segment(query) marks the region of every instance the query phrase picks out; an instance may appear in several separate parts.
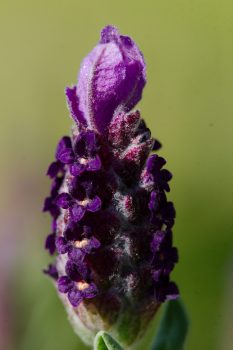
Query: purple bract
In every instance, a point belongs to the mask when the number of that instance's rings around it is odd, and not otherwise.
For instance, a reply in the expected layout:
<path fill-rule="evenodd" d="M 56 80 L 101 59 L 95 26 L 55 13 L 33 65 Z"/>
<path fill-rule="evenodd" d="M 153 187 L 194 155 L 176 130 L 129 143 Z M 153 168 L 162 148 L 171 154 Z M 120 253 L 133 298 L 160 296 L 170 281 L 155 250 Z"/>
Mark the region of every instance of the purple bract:
<path fill-rule="evenodd" d="M 106 329 L 113 329 L 124 344 L 131 344 L 142 331 L 144 327 L 155 313 L 161 303 L 169 299 L 176 299 L 179 294 L 176 284 L 170 281 L 170 275 L 178 259 L 177 249 L 173 247 L 172 236 L 175 214 L 173 203 L 167 200 L 166 192 L 170 191 L 169 182 L 173 176 L 164 167 L 167 161 L 153 152 L 160 148 L 160 143 L 151 137 L 150 131 L 141 117 L 139 111 L 130 111 L 140 99 L 146 82 L 145 71 L 145 64 L 142 54 L 131 38 L 120 35 L 116 28 L 108 26 L 102 30 L 100 42 L 84 60 L 81 66 L 77 85 L 66 89 L 66 95 L 71 116 L 75 122 L 71 137 L 65 136 L 59 141 L 55 154 L 56 159 L 49 167 L 47 174 L 52 180 L 51 193 L 45 200 L 44 209 L 52 215 L 52 225 L 51 232 L 46 239 L 45 246 L 51 254 L 56 253 L 56 262 L 44 272 L 57 281 L 58 291 L 68 309 L 72 319 L 80 319 L 76 323 L 94 334 L 106 325 Z M 92 318 L 86 315 L 98 315 L 98 322 L 94 325 L 89 323 Z M 121 332 L 124 327 L 128 328 L 128 333 Z"/>

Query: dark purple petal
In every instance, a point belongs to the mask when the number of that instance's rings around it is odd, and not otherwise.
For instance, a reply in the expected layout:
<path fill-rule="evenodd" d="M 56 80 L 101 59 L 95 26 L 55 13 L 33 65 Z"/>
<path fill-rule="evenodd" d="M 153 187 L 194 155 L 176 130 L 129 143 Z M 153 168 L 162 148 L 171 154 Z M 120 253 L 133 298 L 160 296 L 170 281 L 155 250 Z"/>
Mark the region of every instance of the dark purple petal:
<path fill-rule="evenodd" d="M 152 273 L 152 277 L 155 282 L 159 282 L 160 280 L 160 278 L 162 274 L 162 270 L 160 269 L 156 270 L 153 270 Z"/>
<path fill-rule="evenodd" d="M 82 297 L 82 293 L 75 287 L 69 291 L 68 294 L 68 298 L 70 302 L 72 305 L 72 306 L 76 307 L 81 303 L 83 299 Z"/>
<path fill-rule="evenodd" d="M 162 182 L 161 184 L 163 189 L 167 192 L 170 192 L 170 187 L 166 182 Z"/>
<path fill-rule="evenodd" d="M 117 29 L 111 26 L 108 26 L 102 30 L 101 41 L 83 61 L 78 79 L 77 90 L 80 100 L 80 108 L 83 112 L 88 124 L 103 133 L 111 120 L 116 109 L 129 110 L 134 107 L 141 97 L 146 80 L 145 75 L 145 63 L 142 55 L 135 43 L 128 37 L 122 36 L 118 33 Z"/>
<path fill-rule="evenodd" d="M 87 152 L 89 156 L 93 156 L 97 152 L 98 148 L 97 143 L 96 133 L 91 130 L 87 130 L 87 132 L 85 134 L 86 146 Z"/>
<path fill-rule="evenodd" d="M 169 182 L 172 178 L 172 176 L 171 172 L 170 172 L 166 169 L 162 169 L 160 173 L 161 175 L 162 180 L 166 182 Z"/>
<path fill-rule="evenodd" d="M 82 296 L 85 298 L 93 298 L 98 294 L 98 290 L 95 284 L 94 283 L 90 283 L 89 286 L 82 291 Z"/>
<path fill-rule="evenodd" d="M 89 251 L 93 250 L 91 249 L 96 249 L 100 247 L 100 245 L 101 245 L 99 240 L 94 237 L 91 237 L 90 241 L 89 239 L 88 250 Z"/>
<path fill-rule="evenodd" d="M 179 258 L 178 249 L 174 247 L 172 247 L 169 255 L 170 258 L 173 263 L 177 263 L 179 260 Z"/>
<path fill-rule="evenodd" d="M 55 177 L 52 182 L 51 187 L 51 197 L 55 199 L 58 194 L 58 192 L 63 182 L 64 178 L 63 176 L 59 177 Z"/>
<path fill-rule="evenodd" d="M 53 255 L 56 249 L 55 242 L 55 233 L 52 233 L 48 235 L 45 242 L 45 249 L 49 250 L 50 254 Z"/>
<path fill-rule="evenodd" d="M 65 91 L 65 92 L 67 99 L 68 108 L 70 112 L 72 117 L 76 123 L 79 123 L 85 126 L 87 126 L 87 123 L 84 117 L 83 113 L 79 108 L 79 99 L 76 92 L 76 86 L 74 86 L 71 88 L 67 87 Z"/>
<path fill-rule="evenodd" d="M 66 293 L 73 288 L 74 284 L 74 282 L 67 276 L 61 276 L 60 278 L 59 276 L 57 283 L 59 292 L 64 293 Z"/>
<path fill-rule="evenodd" d="M 79 272 L 82 277 L 82 279 L 88 279 L 89 277 L 89 272 L 90 272 L 85 262 L 83 261 L 79 261 L 78 264 L 78 268 Z"/>
<path fill-rule="evenodd" d="M 56 247 L 59 254 L 63 254 L 67 253 L 70 246 L 70 243 L 68 242 L 67 241 L 64 237 L 57 237 L 56 240 Z"/>
<path fill-rule="evenodd" d="M 79 157 L 80 158 L 87 157 L 87 142 L 86 138 L 87 132 L 85 131 L 81 131 L 76 138 L 74 144 L 74 149 L 75 155 Z"/>
<path fill-rule="evenodd" d="M 63 170 L 63 164 L 59 161 L 55 161 L 51 163 L 47 171 L 47 175 L 52 178 L 55 178 L 59 172 L 59 171 Z"/>
<path fill-rule="evenodd" d="M 92 212 L 96 212 L 96 211 L 100 210 L 101 206 L 101 199 L 97 196 L 95 197 L 91 200 L 89 202 L 87 205 L 87 210 Z"/>
<path fill-rule="evenodd" d="M 162 216 L 164 221 L 167 225 L 167 226 L 172 227 L 174 223 L 174 221 L 176 214 L 174 206 L 172 202 L 167 202 L 164 206 L 161 211 Z"/>
<path fill-rule="evenodd" d="M 59 160 L 61 154 L 67 150 L 68 149 L 72 149 L 72 147 L 71 138 L 69 136 L 65 136 L 63 137 L 62 137 L 57 146 L 56 153 L 56 159 Z"/>
<path fill-rule="evenodd" d="M 80 249 L 74 248 L 76 247 L 72 247 L 69 249 L 68 256 L 69 258 L 77 263 L 81 262 L 83 261 L 85 257 L 85 253 Z"/>
<path fill-rule="evenodd" d="M 60 207 L 64 209 L 68 209 L 72 204 L 72 197 L 67 193 L 62 193 L 58 195 L 56 199 L 56 204 Z"/>
<path fill-rule="evenodd" d="M 52 264 L 49 264 L 48 268 L 43 270 L 44 273 L 48 275 L 55 280 L 59 279 L 58 278 L 58 272 L 56 266 Z"/>
<path fill-rule="evenodd" d="M 70 209 L 70 214 L 74 222 L 78 222 L 82 219 L 84 215 L 86 210 L 83 206 L 76 203 L 76 204 L 73 205 Z"/>
<path fill-rule="evenodd" d="M 170 282 L 165 291 L 166 295 L 166 299 L 169 300 L 176 300 L 179 296 L 179 290 L 177 286 L 174 282 Z"/>
<path fill-rule="evenodd" d="M 48 212 L 46 211 L 50 212 L 51 215 L 55 218 L 60 214 L 60 210 L 58 206 L 54 203 L 54 199 L 52 197 L 48 197 L 46 198 L 45 199 L 43 208 L 43 212 Z"/>
<path fill-rule="evenodd" d="M 159 155 L 154 154 L 149 157 L 147 161 L 146 166 L 148 172 L 154 175 L 166 164 L 166 162 L 163 158 L 158 156 Z"/>
<path fill-rule="evenodd" d="M 72 145 L 70 137 L 66 136 L 62 138 L 58 144 L 56 152 L 56 159 L 65 164 L 69 164 L 73 162 L 74 160 L 74 155 L 72 147 Z"/>
<path fill-rule="evenodd" d="M 158 140 L 154 139 L 153 141 L 154 141 L 152 149 L 154 151 L 158 151 L 162 146 L 162 145 Z"/>
<path fill-rule="evenodd" d="M 91 227 L 84 225 L 83 228 L 83 234 L 85 238 L 89 238 L 91 236 L 92 232 L 92 231 Z"/>
<path fill-rule="evenodd" d="M 57 228 L 57 220 L 56 219 L 58 218 L 53 218 L 51 224 L 51 230 L 52 232 L 56 232 Z"/>
<path fill-rule="evenodd" d="M 58 156 L 60 161 L 65 164 L 71 164 L 74 160 L 74 154 L 72 149 L 67 149 L 65 150 L 58 155 L 60 156 Z"/>
<path fill-rule="evenodd" d="M 91 198 L 95 194 L 97 189 L 100 185 L 101 184 L 99 180 L 100 179 L 97 179 L 93 173 L 89 172 L 86 172 L 81 175 L 76 184 L 74 187 L 75 189 L 74 196 L 79 202 L 85 201 L 86 198 Z"/>
<path fill-rule="evenodd" d="M 77 282 L 82 280 L 86 275 L 87 271 L 87 269 L 84 265 L 84 263 L 75 264 L 77 263 L 70 260 L 68 260 L 66 264 L 65 270 L 66 268 L 66 273 L 70 279 Z"/>
<path fill-rule="evenodd" d="M 151 211 L 157 211 L 159 206 L 159 195 L 154 191 L 152 191 L 151 194 L 150 200 L 148 206 Z"/>
<path fill-rule="evenodd" d="M 165 239 L 166 235 L 167 234 L 163 231 L 158 231 L 154 234 L 153 239 L 151 243 L 151 249 L 153 253 L 154 251 L 154 253 L 159 251 Z"/>
<path fill-rule="evenodd" d="M 89 160 L 87 164 L 87 170 L 90 171 L 96 171 L 100 170 L 101 166 L 101 161 L 99 156 L 98 155 L 94 158 Z"/>
<path fill-rule="evenodd" d="M 72 221 L 70 221 L 66 227 L 64 233 L 64 237 L 66 240 L 67 241 L 73 241 L 77 240 L 82 239 L 82 235 L 84 231 L 84 228 L 80 225 L 77 222 L 77 224 Z"/>
<path fill-rule="evenodd" d="M 74 163 L 70 165 L 70 173 L 74 176 L 78 176 L 82 174 L 85 170 L 86 169 L 86 165 L 82 164 L 77 161 L 75 162 Z"/>
<path fill-rule="evenodd" d="M 42 208 L 43 212 L 50 211 L 52 204 L 53 206 L 52 199 L 51 197 L 46 197 L 44 201 L 43 210 Z"/>

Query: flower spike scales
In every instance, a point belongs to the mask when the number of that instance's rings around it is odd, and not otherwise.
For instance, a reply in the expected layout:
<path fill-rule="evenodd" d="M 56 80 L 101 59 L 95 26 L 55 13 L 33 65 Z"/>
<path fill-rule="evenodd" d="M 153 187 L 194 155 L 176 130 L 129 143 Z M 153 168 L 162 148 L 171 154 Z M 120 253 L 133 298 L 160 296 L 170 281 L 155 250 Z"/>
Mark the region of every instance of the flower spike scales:
<path fill-rule="evenodd" d="M 86 343 L 93 344 L 94 335 L 101 330 L 107 330 L 126 346 L 130 346 L 141 336 L 160 305 L 167 300 L 177 299 L 179 292 L 176 284 L 170 280 L 170 274 L 178 260 L 177 248 L 173 247 L 172 232 L 175 216 L 174 204 L 166 199 L 166 192 L 170 191 L 169 184 L 172 174 L 164 168 L 166 161 L 155 153 L 160 147 L 159 142 L 153 139 L 139 111 L 131 111 L 141 98 L 143 89 L 146 83 L 146 69 L 144 59 L 136 44 L 130 37 L 121 35 L 115 27 L 107 26 L 102 30 L 100 42 L 82 62 L 77 85 L 66 89 L 67 104 L 74 123 L 71 137 L 65 136 L 59 141 L 55 155 L 56 159 L 49 167 L 47 174 L 52 180 L 50 196 L 45 199 L 44 210 L 52 215 L 52 231 L 46 239 L 45 246 L 52 255 L 56 255 L 54 264 L 44 271 L 52 277 L 75 330 Z"/>

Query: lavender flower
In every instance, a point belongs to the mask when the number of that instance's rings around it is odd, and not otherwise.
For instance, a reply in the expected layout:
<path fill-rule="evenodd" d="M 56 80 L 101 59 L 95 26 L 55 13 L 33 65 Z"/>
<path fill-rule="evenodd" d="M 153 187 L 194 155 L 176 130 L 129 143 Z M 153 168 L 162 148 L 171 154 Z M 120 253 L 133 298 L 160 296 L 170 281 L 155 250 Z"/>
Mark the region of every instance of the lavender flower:
<path fill-rule="evenodd" d="M 179 294 L 176 284 L 170 281 L 170 274 L 178 260 L 177 249 L 172 246 L 172 228 L 174 224 L 175 212 L 173 204 L 166 199 L 166 192 L 171 191 L 168 184 L 172 176 L 170 172 L 163 168 L 166 163 L 164 159 L 153 152 L 160 148 L 159 142 L 152 138 L 150 132 L 138 111 L 131 111 L 140 99 L 146 82 L 144 57 L 130 37 L 120 35 L 116 28 L 108 26 L 102 30 L 100 42 L 84 60 L 81 66 L 77 85 L 66 89 L 67 102 L 74 124 L 71 137 L 64 136 L 58 144 L 56 152 L 56 161 L 49 166 L 48 174 L 52 179 L 51 195 L 45 199 L 44 210 L 50 212 L 52 219 L 52 231 L 47 238 L 45 246 L 51 254 L 57 253 L 55 264 L 50 266 L 45 272 L 56 280 L 58 292 L 67 309 L 76 332 L 88 343 L 93 343 L 93 337 L 99 330 L 108 329 L 124 344 L 130 345 L 140 336 L 162 302 L 177 298 Z"/>

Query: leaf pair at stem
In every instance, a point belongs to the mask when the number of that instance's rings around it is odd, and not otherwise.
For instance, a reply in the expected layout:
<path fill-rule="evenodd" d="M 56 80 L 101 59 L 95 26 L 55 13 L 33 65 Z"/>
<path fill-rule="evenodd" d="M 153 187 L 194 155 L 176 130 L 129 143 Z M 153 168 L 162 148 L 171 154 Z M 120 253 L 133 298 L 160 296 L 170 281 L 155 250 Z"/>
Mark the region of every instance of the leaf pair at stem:
<path fill-rule="evenodd" d="M 186 313 L 182 302 L 178 299 L 179 300 L 171 301 L 167 302 L 165 308 L 163 317 L 159 326 L 159 328 L 152 345 L 150 350 L 184 350 L 184 344 L 188 329 L 188 321 Z M 123 348 L 111 335 L 104 331 L 100 331 L 96 336 L 94 343 L 94 350 L 124 350 Z"/>

